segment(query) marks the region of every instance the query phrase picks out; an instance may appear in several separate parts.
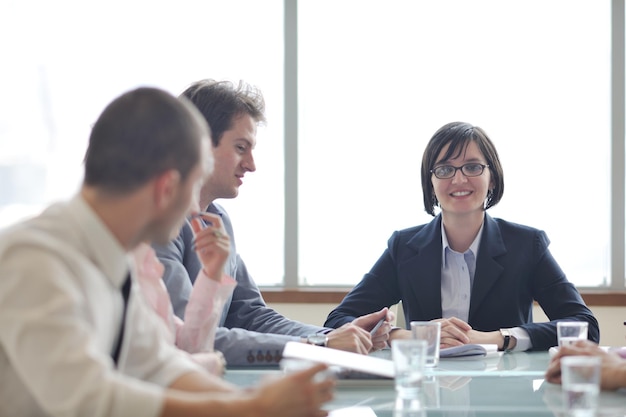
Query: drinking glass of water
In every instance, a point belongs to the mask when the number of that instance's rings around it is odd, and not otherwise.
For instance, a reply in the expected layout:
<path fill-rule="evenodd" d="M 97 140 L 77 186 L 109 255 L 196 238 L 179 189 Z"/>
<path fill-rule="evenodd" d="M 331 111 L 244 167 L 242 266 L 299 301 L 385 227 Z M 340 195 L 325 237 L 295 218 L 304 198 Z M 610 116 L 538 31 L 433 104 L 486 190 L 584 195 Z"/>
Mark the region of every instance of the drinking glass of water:
<path fill-rule="evenodd" d="M 436 367 L 439 362 L 440 345 L 441 323 L 433 321 L 413 321 L 410 322 L 413 338 L 421 340 L 426 340 L 427 344 L 427 354 L 425 364 L 426 367 Z"/>
<path fill-rule="evenodd" d="M 565 345 L 573 344 L 578 340 L 587 339 L 588 335 L 588 323 L 583 321 L 561 321 L 557 323 L 557 331 L 558 343 L 559 347 Z"/>
<path fill-rule="evenodd" d="M 601 358 L 596 356 L 569 356 L 561 358 L 563 400 L 564 406 L 568 416 L 581 417 L 591 417 L 595 416 L 600 388 L 600 380 Z"/>
<path fill-rule="evenodd" d="M 399 398 L 416 398 L 419 396 L 424 370 L 425 362 L 427 351 L 427 342 L 424 340 L 410 339 L 401 339 L 397 340 L 393 340 L 391 344 L 392 358 L 394 363 L 395 373 L 395 388 Z"/>

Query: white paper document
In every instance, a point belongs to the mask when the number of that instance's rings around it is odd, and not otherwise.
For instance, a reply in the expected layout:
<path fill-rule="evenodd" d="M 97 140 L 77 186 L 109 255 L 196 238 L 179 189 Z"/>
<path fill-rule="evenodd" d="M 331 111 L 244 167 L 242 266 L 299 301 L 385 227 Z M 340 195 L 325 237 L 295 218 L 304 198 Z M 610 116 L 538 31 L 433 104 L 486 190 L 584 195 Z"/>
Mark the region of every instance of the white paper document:
<path fill-rule="evenodd" d="M 283 353 L 283 358 L 288 358 L 301 359 L 319 362 L 344 368 L 376 375 L 389 378 L 394 378 L 395 374 L 393 362 L 390 360 L 344 351 L 312 345 L 296 342 L 288 342 L 285 346 Z"/>

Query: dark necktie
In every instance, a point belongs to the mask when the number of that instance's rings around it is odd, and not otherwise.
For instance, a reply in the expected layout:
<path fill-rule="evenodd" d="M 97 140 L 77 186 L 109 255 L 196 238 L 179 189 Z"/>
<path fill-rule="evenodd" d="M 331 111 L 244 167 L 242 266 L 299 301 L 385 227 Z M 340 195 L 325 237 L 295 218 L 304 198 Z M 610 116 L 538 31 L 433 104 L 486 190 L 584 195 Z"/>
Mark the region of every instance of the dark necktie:
<path fill-rule="evenodd" d="M 131 286 L 131 278 L 129 272 L 122 286 L 122 293 L 124 304 L 123 309 L 122 320 L 117 340 L 117 343 L 113 352 L 112 357 L 115 364 L 117 366 L 124 335 L 125 324 L 126 320 L 127 309 Z"/>

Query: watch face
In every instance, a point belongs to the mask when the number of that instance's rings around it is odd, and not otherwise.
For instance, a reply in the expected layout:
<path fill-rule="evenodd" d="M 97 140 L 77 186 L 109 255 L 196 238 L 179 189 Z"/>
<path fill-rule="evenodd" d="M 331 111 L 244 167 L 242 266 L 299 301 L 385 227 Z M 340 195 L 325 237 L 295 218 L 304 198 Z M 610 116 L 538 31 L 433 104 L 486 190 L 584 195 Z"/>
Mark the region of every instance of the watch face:
<path fill-rule="evenodd" d="M 308 336 L 307 341 L 311 344 L 319 346 L 326 346 L 327 336 L 322 334 L 314 334 Z"/>

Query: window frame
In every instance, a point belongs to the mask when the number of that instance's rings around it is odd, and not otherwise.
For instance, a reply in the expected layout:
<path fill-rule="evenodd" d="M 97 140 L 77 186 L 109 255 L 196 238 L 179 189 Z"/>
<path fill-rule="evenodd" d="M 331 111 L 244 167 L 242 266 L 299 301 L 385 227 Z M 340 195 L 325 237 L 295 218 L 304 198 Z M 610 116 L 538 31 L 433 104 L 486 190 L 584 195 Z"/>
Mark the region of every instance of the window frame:
<path fill-rule="evenodd" d="M 623 0 L 611 0 L 611 134 L 611 164 L 610 235 L 609 270 L 610 282 L 607 287 L 578 287 L 588 297 L 592 297 L 596 305 L 614 305 L 605 302 L 626 304 L 626 295 L 622 298 L 622 292 L 626 292 L 626 268 L 624 258 L 626 247 L 626 208 L 625 203 L 626 191 L 625 166 L 626 158 L 624 114 L 625 110 L 625 9 Z M 345 286 L 331 286 L 303 285 L 299 277 L 298 180 L 298 0 L 284 0 L 285 54 L 284 58 L 285 78 L 284 92 L 285 96 L 284 116 L 285 148 L 285 219 L 284 238 L 285 246 L 283 291 L 298 299 L 294 290 L 300 290 L 310 294 L 304 297 L 309 302 L 320 302 L 327 297 L 343 297 Z M 276 292 L 267 286 L 261 286 L 269 298 L 273 299 Z M 336 295 L 330 295 L 332 287 L 336 289 Z M 607 297 L 597 298 L 603 293 Z"/>

